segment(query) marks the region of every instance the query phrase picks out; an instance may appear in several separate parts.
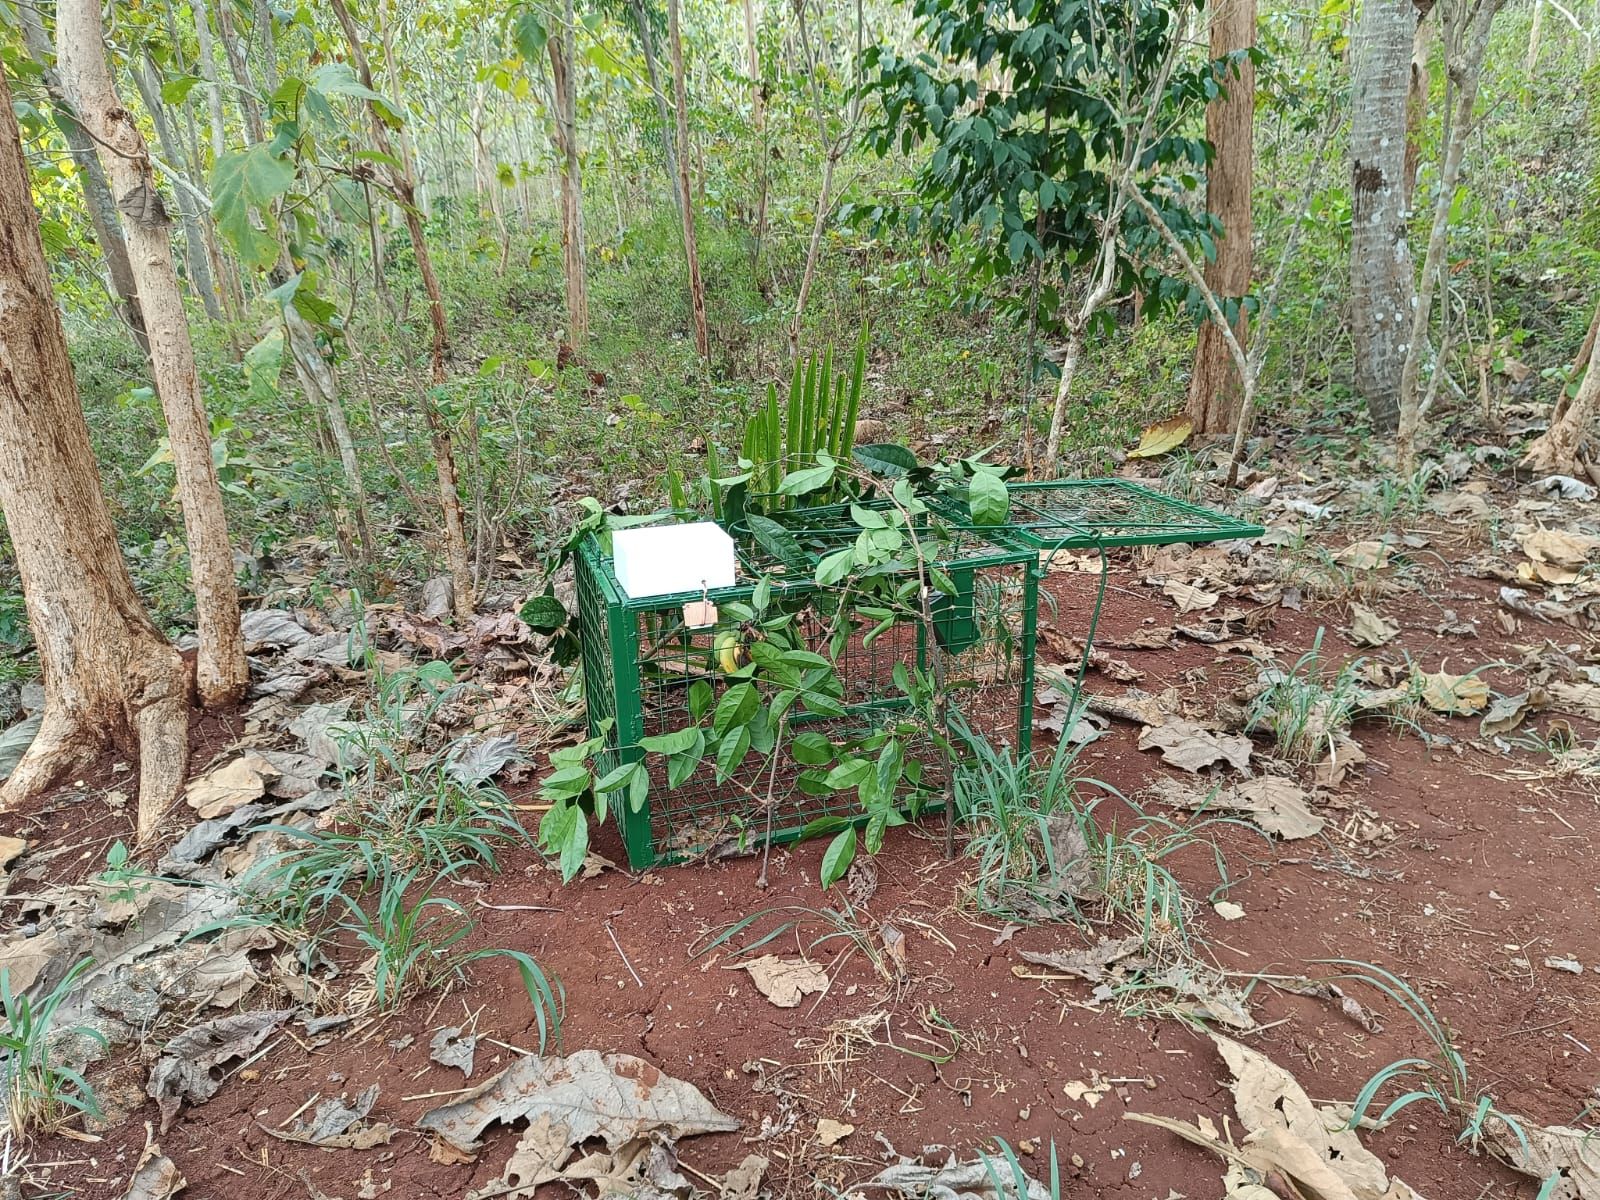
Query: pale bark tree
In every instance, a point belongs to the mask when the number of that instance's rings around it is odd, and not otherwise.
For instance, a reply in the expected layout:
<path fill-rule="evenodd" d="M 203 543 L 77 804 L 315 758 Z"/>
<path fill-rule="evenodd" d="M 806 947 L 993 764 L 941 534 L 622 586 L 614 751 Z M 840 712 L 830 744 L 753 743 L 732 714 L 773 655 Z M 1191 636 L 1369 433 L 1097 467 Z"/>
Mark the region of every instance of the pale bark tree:
<path fill-rule="evenodd" d="M 200 391 L 198 372 L 173 260 L 169 219 L 156 186 L 150 156 L 133 118 L 117 96 L 109 68 L 98 0 L 62 0 L 57 9 L 58 62 L 63 82 L 98 150 L 124 223 L 130 258 L 150 340 L 152 373 L 165 418 L 185 530 L 195 596 L 198 643 L 195 681 L 200 700 L 208 709 L 234 704 L 242 699 L 250 678 L 240 630 L 240 613 L 233 558 L 212 451 L 210 425 Z"/>
<path fill-rule="evenodd" d="M 1206 266 L 1205 281 L 1214 294 L 1228 298 L 1243 298 L 1250 289 L 1252 269 L 1252 239 L 1253 131 L 1255 68 L 1249 57 L 1244 57 L 1220 79 L 1226 95 L 1211 102 L 1206 112 L 1206 135 L 1215 152 L 1206 177 L 1206 209 L 1221 221 L 1223 233 L 1215 258 Z M 1206 321 L 1199 329 L 1186 409 L 1197 434 L 1231 433 L 1238 418 L 1241 390 L 1227 343 L 1214 321 Z M 1210 11 L 1210 52 L 1214 61 L 1250 49 L 1255 45 L 1256 0 L 1223 0 Z M 1247 345 L 1246 317 L 1241 307 L 1233 332 L 1240 345 Z"/>
<path fill-rule="evenodd" d="M 1418 18 L 1414 34 L 1406 110 L 1405 198 L 1408 211 L 1412 203 L 1421 156 L 1421 136 L 1429 108 L 1430 90 L 1430 63 L 1434 28 L 1437 23 L 1426 20 L 1435 6 L 1434 0 L 1414 0 Z"/>
<path fill-rule="evenodd" d="M 50 279 L 9 89 L 0 75 L 0 499 L 43 675 L 45 700 L 39 732 L 0 791 L 0 811 L 12 811 L 40 795 L 66 773 L 86 765 L 108 744 L 139 758 L 138 832 L 142 838 L 156 830 L 161 815 L 176 797 L 186 775 L 189 675 L 181 656 L 156 630 L 134 590 L 101 486 Z"/>
<path fill-rule="evenodd" d="M 374 145 L 387 159 L 390 188 L 401 211 L 427 298 L 432 335 L 430 354 L 431 381 L 436 388 L 446 381 L 445 362 L 450 343 L 442 290 L 429 252 L 416 199 L 415 169 L 409 143 L 391 141 L 386 122 L 376 102 L 368 100 L 367 106 Z M 452 437 L 448 424 L 431 395 L 424 393 L 419 399 L 429 429 L 439 493 L 445 555 L 451 578 L 453 606 L 458 619 L 471 616 L 475 605 Z M 332 0 L 332 5 L 346 37 L 358 77 L 365 88 L 375 93 L 374 79 L 358 28 L 345 0 Z M 380 35 L 386 47 L 390 45 L 386 26 L 380 24 Z"/>
<path fill-rule="evenodd" d="M 684 250 L 687 267 L 690 298 L 697 350 L 702 360 L 708 360 L 710 355 L 709 334 L 704 285 L 700 270 L 694 208 L 688 185 L 687 164 L 689 155 L 688 106 L 679 12 L 679 0 L 668 0 L 669 39 L 673 77 L 679 186 Z"/>
<path fill-rule="evenodd" d="M 1544 4 L 1538 0 L 1534 0 L 1527 50 L 1524 63 L 1524 75 L 1531 77 L 1536 69 L 1540 53 L 1544 15 Z"/>
<path fill-rule="evenodd" d="M 1597 308 L 1573 372 L 1582 380 L 1577 392 L 1569 398 L 1564 391 L 1553 411 L 1549 428 L 1531 443 L 1519 465 L 1525 470 L 1541 474 L 1558 473 L 1576 475 L 1583 469 L 1596 484 L 1600 484 L 1600 355 L 1596 349 L 1600 334 L 1600 307 Z"/>
<path fill-rule="evenodd" d="M 743 0 L 743 18 L 748 75 L 751 89 L 752 120 L 760 142 L 757 151 L 759 155 L 757 208 L 755 220 L 752 257 L 752 268 L 758 266 L 765 237 L 769 200 L 770 170 L 767 131 L 766 106 L 757 37 L 760 22 L 756 11 L 755 0 Z"/>
<path fill-rule="evenodd" d="M 556 147 L 559 155 L 561 238 L 567 318 L 566 339 L 576 352 L 582 349 L 587 339 L 589 319 L 582 203 L 582 177 L 576 114 L 576 84 L 573 48 L 576 27 L 572 0 L 564 0 L 562 26 L 548 37 L 546 47 L 551 69 L 551 87 Z"/>
<path fill-rule="evenodd" d="M 221 321 L 224 316 L 210 269 L 202 223 L 209 218 L 191 192 L 181 188 L 176 193 L 184 239 L 185 260 L 192 289 L 198 295 L 209 319 Z M 183 161 L 180 144 L 174 135 L 160 93 L 159 77 L 147 53 L 142 61 L 134 63 L 132 70 L 135 83 L 152 121 L 163 154 L 174 167 Z"/>
<path fill-rule="evenodd" d="M 1412 259 L 1407 238 L 1405 185 L 1406 108 L 1416 16 L 1412 0 L 1371 0 L 1363 5 L 1353 41 L 1353 88 L 1350 151 L 1352 174 L 1351 312 L 1355 384 L 1379 430 L 1394 430 L 1398 425 L 1400 381 L 1410 334 L 1414 288 Z"/>
<path fill-rule="evenodd" d="M 132 269 L 112 196 L 92 138 L 79 122 L 54 65 L 54 50 L 36 5 L 25 1 L 12 6 L 21 28 L 29 57 L 40 69 L 40 78 L 50 100 L 52 120 L 61 132 L 71 153 L 88 215 L 106 267 L 118 313 L 131 332 L 143 353 L 148 357 L 149 345 L 137 296 Z"/>
<path fill-rule="evenodd" d="M 682 213 L 683 198 L 677 160 L 675 127 L 668 108 L 664 85 L 661 78 L 655 46 L 655 35 L 648 12 L 642 0 L 629 0 L 629 7 L 636 27 L 652 100 L 657 112 L 665 166 L 670 183 L 670 191 L 675 207 Z"/>
<path fill-rule="evenodd" d="M 1444 268 L 1449 223 L 1467 140 L 1474 127 L 1473 118 L 1492 22 L 1503 0 L 1446 0 L 1447 7 L 1442 15 L 1449 79 L 1456 103 L 1449 122 L 1426 250 L 1415 298 L 1400 381 L 1397 456 L 1404 471 L 1413 467 L 1417 440 L 1434 388 L 1424 397 L 1418 390 L 1422 352 L 1427 343 L 1435 290 Z M 1443 347 L 1434 371 L 1445 370 Z"/>

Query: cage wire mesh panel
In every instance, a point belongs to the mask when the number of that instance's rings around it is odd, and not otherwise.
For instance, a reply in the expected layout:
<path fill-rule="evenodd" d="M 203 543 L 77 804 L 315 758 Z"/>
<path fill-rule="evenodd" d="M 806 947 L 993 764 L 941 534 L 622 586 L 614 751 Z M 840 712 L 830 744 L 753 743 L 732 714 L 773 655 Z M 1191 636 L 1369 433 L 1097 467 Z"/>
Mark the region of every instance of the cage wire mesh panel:
<path fill-rule="evenodd" d="M 834 793 L 817 782 L 823 771 L 801 763 L 792 754 L 793 734 L 812 729 L 838 742 L 895 722 L 908 704 L 893 677 L 897 666 L 930 668 L 937 649 L 952 712 L 989 739 L 1026 754 L 1030 740 L 1037 591 L 1036 552 L 1000 546 L 971 531 L 957 530 L 938 558 L 957 586 L 953 596 L 939 595 L 933 606 L 932 639 L 920 621 L 902 621 L 869 643 L 864 635 L 878 622 L 847 613 L 835 619 L 828 610 L 838 594 L 793 582 L 775 588 L 776 604 L 793 613 L 798 640 L 816 653 L 827 654 L 834 619 L 847 620 L 852 632 L 836 661 L 846 715 L 829 717 L 797 712 L 770 755 L 752 753 L 724 780 L 708 757 L 686 779 L 670 780 L 665 759 L 642 751 L 640 740 L 693 726 L 690 691 L 701 680 L 712 690 L 711 708 L 733 682 L 717 664 L 717 628 L 691 629 L 684 621 L 683 605 L 702 598 L 699 593 L 634 600 L 624 596 L 598 539 L 586 541 L 578 558 L 578 595 L 590 734 L 607 738 L 601 769 L 643 759 L 651 775 L 648 800 L 642 811 L 618 813 L 631 865 L 636 869 L 722 850 L 756 849 L 766 841 L 769 804 L 773 842 L 792 841 L 819 818 L 865 819 L 853 789 Z M 848 524 L 848 509 L 783 514 L 812 561 L 861 533 Z M 925 773 L 906 807 L 911 816 L 941 795 L 940 757 L 913 739 L 906 756 L 923 762 Z M 773 571 L 772 554 L 742 525 L 735 526 L 743 568 L 752 578 Z M 753 584 L 708 593 L 718 605 L 751 599 Z"/>
<path fill-rule="evenodd" d="M 1127 479 L 1090 479 L 1009 485 L 1010 511 L 1003 532 L 1026 545 L 1042 549 L 1117 547 L 1195 543 L 1260 536 L 1264 531 L 1260 526 L 1156 492 Z M 959 521 L 961 505 L 946 500 L 938 503 L 940 511 Z"/>

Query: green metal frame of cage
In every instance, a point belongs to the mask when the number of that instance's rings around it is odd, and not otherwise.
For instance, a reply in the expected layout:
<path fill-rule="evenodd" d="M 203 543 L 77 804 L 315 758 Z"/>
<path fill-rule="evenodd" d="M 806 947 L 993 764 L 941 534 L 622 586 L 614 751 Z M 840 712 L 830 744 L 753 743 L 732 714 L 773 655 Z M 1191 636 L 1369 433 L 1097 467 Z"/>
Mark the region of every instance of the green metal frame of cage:
<path fill-rule="evenodd" d="M 1105 597 L 1110 548 L 1259 537 L 1262 528 L 1117 478 L 1011 485 L 1009 520 L 998 526 L 976 526 L 953 496 L 929 497 L 930 511 L 941 523 L 945 542 L 935 563 L 956 582 L 956 595 L 937 597 L 932 620 L 950 695 L 970 727 L 1002 740 L 1011 729 L 1018 755 L 1030 753 L 1039 587 L 1050 555 L 1062 549 L 1098 549 L 1102 570 L 1077 673 L 1077 687 L 1082 685 Z M 724 677 L 714 668 L 715 630 L 686 628 L 682 606 L 705 598 L 715 604 L 751 601 L 754 584 L 635 600 L 624 595 L 600 538 L 586 539 L 577 557 L 577 589 L 589 732 L 606 738 L 597 766 L 601 774 L 624 762 L 645 760 L 639 739 L 691 724 L 686 696 L 695 679 L 705 679 L 719 693 Z M 852 793 L 806 790 L 803 767 L 780 746 L 771 757 L 757 756 L 720 784 L 707 764 L 674 788 L 654 766 L 647 804 L 636 814 L 622 805 L 618 817 L 632 868 L 686 860 L 728 841 L 756 847 L 767 839 L 765 798 L 773 800 L 772 842 L 796 841 L 819 819 L 858 823 L 866 819 Z M 729 523 L 744 578 L 768 578 L 776 601 L 802 614 L 818 595 L 807 568 L 861 533 L 846 504 L 788 510 L 772 517 L 805 554 L 805 563 L 783 561 L 746 519 Z M 868 647 L 858 633 L 837 662 L 848 716 L 802 718 L 835 735 L 851 735 L 891 720 L 906 702 L 891 682 L 895 662 L 928 666 L 927 632 L 917 624 L 894 629 Z"/>
<path fill-rule="evenodd" d="M 577 558 L 577 594 L 590 735 L 606 738 L 595 768 L 602 774 L 627 761 L 645 761 L 652 771 L 649 796 L 638 813 L 618 805 L 618 818 L 630 864 L 635 869 L 693 858 L 722 845 L 756 848 L 767 840 L 767 796 L 772 798 L 771 838 L 776 844 L 799 839 L 816 821 L 859 822 L 867 819 L 853 793 L 808 787 L 807 767 L 795 760 L 788 746 L 775 746 L 771 755 L 750 755 L 728 780 L 718 781 L 709 761 L 673 788 L 657 755 L 646 756 L 639 741 L 692 724 L 687 693 L 696 680 L 705 680 L 719 699 L 728 679 L 715 666 L 715 628 L 688 628 L 682 607 L 705 598 L 717 605 L 750 601 L 754 584 L 636 600 L 624 595 L 599 538 L 583 542 Z M 954 530 L 952 543 L 936 563 L 956 581 L 956 595 L 935 602 L 932 627 L 951 705 L 971 724 L 1026 755 L 1030 748 L 1038 579 L 1036 551 L 997 544 L 971 530 Z M 846 717 L 800 714 L 791 722 L 838 738 L 858 737 L 893 721 L 908 703 L 893 681 L 895 665 L 928 667 L 932 649 L 921 623 L 906 622 L 867 644 L 863 634 L 876 622 L 860 619 L 837 662 Z M 783 514 L 813 559 L 859 535 L 843 506 Z M 774 603 L 795 611 L 815 650 L 823 651 L 827 626 L 810 607 L 821 593 L 807 582 L 774 583 Z M 750 579 L 760 578 L 771 557 L 742 529 L 735 529 L 741 566 Z M 925 772 L 909 807 L 924 810 L 939 781 L 936 767 Z"/>

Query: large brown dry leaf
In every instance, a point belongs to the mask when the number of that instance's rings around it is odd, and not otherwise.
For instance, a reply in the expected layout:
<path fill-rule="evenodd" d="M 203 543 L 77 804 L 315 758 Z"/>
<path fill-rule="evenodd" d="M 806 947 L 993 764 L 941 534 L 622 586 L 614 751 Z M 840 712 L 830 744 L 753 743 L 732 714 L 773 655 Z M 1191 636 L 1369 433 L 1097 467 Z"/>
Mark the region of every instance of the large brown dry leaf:
<path fill-rule="evenodd" d="M 1100 983 L 1108 977 L 1110 966 L 1132 956 L 1140 949 L 1141 940 L 1137 935 L 1119 939 L 1103 940 L 1094 946 L 1072 951 L 1034 952 L 1023 950 L 1018 953 L 1025 961 L 1057 970 L 1092 983 Z"/>
<path fill-rule="evenodd" d="M 1551 706 L 1564 712 L 1600 721 L 1600 685 L 1589 683 L 1576 683 L 1554 682 L 1548 688 Z"/>
<path fill-rule="evenodd" d="M 184 1101 L 198 1104 L 210 1099 L 222 1084 L 211 1075 L 212 1070 L 230 1059 L 247 1056 L 292 1015 L 292 1009 L 244 1013 L 219 1018 L 188 1030 L 168 1042 L 151 1070 L 146 1090 L 157 1102 L 162 1116 L 161 1129 L 164 1133 Z"/>
<path fill-rule="evenodd" d="M 261 1125 L 265 1132 L 278 1139 L 323 1147 L 363 1150 L 389 1144 L 397 1130 L 387 1123 L 366 1121 L 379 1093 L 379 1085 L 373 1084 L 357 1096 L 353 1102 L 347 1102 L 344 1096 L 331 1097 L 318 1104 L 309 1122 L 296 1119 L 288 1129 L 276 1129 Z"/>
<path fill-rule="evenodd" d="M 1419 672 L 1417 677 L 1421 684 L 1421 698 L 1428 707 L 1441 714 L 1465 716 L 1480 712 L 1487 706 L 1490 692 L 1487 683 L 1477 674 L 1456 675 L 1441 671 L 1433 674 Z"/>
<path fill-rule="evenodd" d="M 1399 1200 L 1416 1195 L 1402 1181 L 1390 1179 L 1382 1161 L 1364 1147 L 1341 1113 L 1316 1107 L 1291 1074 L 1261 1054 L 1215 1032 L 1211 1037 L 1235 1078 L 1231 1086 L 1238 1115 L 1248 1131 L 1243 1148 L 1245 1154 L 1259 1170 L 1277 1170 L 1296 1181 L 1305 1193 L 1329 1200 Z"/>
<path fill-rule="evenodd" d="M 1168 453 L 1184 443 L 1193 432 L 1193 421 L 1188 415 L 1181 414 L 1146 426 L 1142 431 L 1140 441 L 1136 448 L 1128 452 L 1128 459 L 1150 458 Z"/>
<path fill-rule="evenodd" d="M 1169 580 L 1163 586 L 1162 590 L 1164 595 L 1173 600 L 1180 614 L 1209 609 L 1215 606 L 1220 598 L 1218 594 L 1179 580 Z"/>
<path fill-rule="evenodd" d="M 1518 540 L 1525 554 L 1536 564 L 1572 570 L 1582 567 L 1600 546 L 1600 539 L 1573 531 L 1539 527 L 1523 534 Z"/>
<path fill-rule="evenodd" d="M 1140 750 L 1159 749 L 1166 763 L 1187 771 L 1196 772 L 1222 761 L 1242 772 L 1248 772 L 1252 746 L 1248 737 L 1215 733 L 1185 719 L 1169 715 L 1161 725 L 1146 728 L 1141 732 L 1137 745 Z"/>
<path fill-rule="evenodd" d="M 277 768 L 259 754 L 248 753 L 190 782 L 185 791 L 186 801 L 203 820 L 218 817 L 263 796 L 269 783 L 277 779 L 279 775 Z"/>
<path fill-rule="evenodd" d="M 798 1007 L 804 995 L 825 991 L 828 985 L 827 973 L 820 967 L 802 959 L 783 959 L 773 955 L 764 955 L 733 968 L 747 971 L 757 989 L 773 1004 L 782 1008 Z"/>
<path fill-rule="evenodd" d="M 737 1130 L 739 1122 L 715 1109 L 693 1085 L 668 1076 L 649 1063 L 631 1055 L 582 1050 L 566 1057 L 526 1055 L 455 1102 L 428 1111 L 417 1124 L 465 1151 L 477 1150 L 479 1137 L 489 1125 L 550 1117 L 554 1124 L 566 1128 L 570 1146 L 601 1137 L 612 1150 L 630 1140 L 657 1131 L 675 1139 L 694 1134 Z"/>
<path fill-rule="evenodd" d="M 1600 1138 L 1594 1131 L 1561 1126 L 1542 1127 L 1519 1121 L 1522 1138 L 1501 1119 L 1493 1119 L 1485 1125 L 1485 1135 L 1493 1150 L 1514 1168 L 1542 1182 L 1559 1173 L 1562 1178 L 1544 1200 L 1600 1200 Z"/>
<path fill-rule="evenodd" d="M 1368 540 L 1351 544 L 1333 555 L 1334 561 L 1344 566 L 1357 570 L 1374 570 L 1387 566 L 1391 549 L 1385 542 L 1374 540 Z"/>
<path fill-rule="evenodd" d="M 1350 637 L 1353 644 L 1359 647 L 1379 647 L 1391 641 L 1401 632 L 1398 625 L 1359 603 L 1351 603 Z"/>
<path fill-rule="evenodd" d="M 1178 712 L 1179 696 L 1177 688 L 1169 688 L 1158 694 L 1152 694 L 1137 688 L 1130 688 L 1120 696 L 1087 692 L 1083 693 L 1083 704 L 1089 710 L 1136 724 L 1158 726 Z"/>
<path fill-rule="evenodd" d="M 1277 776 L 1263 776 L 1231 787 L 1223 786 L 1208 791 L 1197 789 L 1187 781 L 1169 777 L 1157 780 L 1152 789 L 1162 802 L 1192 811 L 1244 813 L 1264 831 L 1288 840 L 1310 837 L 1320 833 L 1325 821 L 1311 810 L 1308 794 L 1294 782 Z"/>

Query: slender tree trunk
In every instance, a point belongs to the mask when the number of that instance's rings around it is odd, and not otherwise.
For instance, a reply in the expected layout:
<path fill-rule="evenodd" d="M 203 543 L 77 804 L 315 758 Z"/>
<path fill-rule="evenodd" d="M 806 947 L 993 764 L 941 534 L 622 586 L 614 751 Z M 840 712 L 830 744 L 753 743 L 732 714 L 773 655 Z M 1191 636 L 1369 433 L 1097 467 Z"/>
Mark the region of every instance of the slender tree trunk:
<path fill-rule="evenodd" d="M 1206 284 L 1218 297 L 1241 300 L 1250 290 L 1252 267 L 1252 224 L 1254 64 L 1246 57 L 1221 80 L 1227 94 L 1207 106 L 1206 135 L 1216 152 L 1206 177 L 1206 209 L 1220 219 L 1224 230 L 1215 259 L 1205 267 Z M 1237 420 L 1243 391 L 1225 337 L 1212 320 L 1200 325 L 1186 409 L 1197 434 L 1231 433 Z M 1252 48 L 1255 42 L 1256 0 L 1223 0 L 1210 12 L 1210 52 L 1214 60 Z M 1246 320 L 1242 305 L 1233 332 L 1241 347 L 1247 344 Z"/>
<path fill-rule="evenodd" d="M 159 818 L 176 797 L 186 775 L 189 677 L 181 656 L 157 632 L 134 590 L 103 493 L 48 272 L 9 89 L 0 74 L 0 502 L 19 575 L 43 676 L 45 700 L 40 730 L 0 791 L 0 811 L 11 811 L 37 797 L 67 772 L 88 764 L 108 743 L 139 757 L 138 831 L 142 839 L 157 830 Z"/>
<path fill-rule="evenodd" d="M 206 215 L 198 211 L 196 198 L 180 187 L 176 193 L 184 239 L 184 251 L 192 289 L 198 293 L 207 316 L 220 322 L 224 317 L 210 269 L 201 222 Z M 158 77 L 147 54 L 142 61 L 135 62 L 130 70 L 151 118 L 163 153 L 176 169 L 184 160 L 181 147 L 175 138 L 161 100 Z"/>
<path fill-rule="evenodd" d="M 1586 444 L 1591 447 L 1589 470 L 1592 479 L 1597 475 L 1593 453 L 1600 416 L 1600 353 L 1596 352 L 1595 338 L 1600 329 L 1600 308 L 1597 309 L 1585 342 L 1588 352 L 1587 359 L 1582 365 L 1582 381 L 1576 395 L 1567 401 L 1564 394 L 1554 410 L 1549 428 L 1531 443 L 1519 465 L 1525 470 L 1542 474 L 1558 473 L 1577 475 L 1583 462 Z"/>
<path fill-rule="evenodd" d="M 1350 139 L 1352 178 L 1351 327 L 1354 349 L 1356 390 L 1366 401 L 1375 427 L 1393 431 L 1398 425 L 1400 380 L 1408 344 L 1413 302 L 1413 268 L 1406 227 L 1405 170 L 1405 110 L 1416 16 L 1411 0 L 1371 0 L 1363 6 L 1354 41 L 1352 121 Z"/>
<path fill-rule="evenodd" d="M 402 143 L 398 159 L 383 117 L 374 101 L 367 102 L 373 139 L 378 151 L 388 157 L 391 186 L 402 212 L 428 302 L 432 336 L 430 359 L 432 386 L 441 387 L 446 379 L 445 364 L 449 340 L 442 290 L 429 253 L 417 204 L 411 154 Z M 423 394 L 421 402 L 430 433 L 439 490 L 446 556 L 451 576 L 454 607 L 457 617 L 465 619 L 473 613 L 472 573 L 467 549 L 451 431 L 431 395 Z M 375 91 L 371 70 L 357 29 L 345 0 L 331 0 L 346 37 L 361 83 L 370 91 Z M 380 28 L 380 35 L 388 46 L 387 28 Z"/>
<path fill-rule="evenodd" d="M 700 272 L 694 206 L 689 199 L 687 164 L 689 152 L 688 107 L 679 12 L 679 0 L 668 0 L 669 39 L 672 65 L 680 191 L 683 201 L 681 207 L 684 251 L 687 265 L 690 297 L 697 349 L 703 361 L 709 360 L 710 352 L 704 283 Z"/>
<path fill-rule="evenodd" d="M 669 180 L 672 199 L 681 216 L 684 206 L 684 198 L 680 182 L 673 120 L 669 112 L 654 43 L 654 33 L 641 0 L 628 0 L 639 34 L 640 48 L 644 59 L 651 95 L 658 114 L 664 161 Z"/>
<path fill-rule="evenodd" d="M 1540 54 L 1545 5 L 1539 0 L 1534 0 L 1527 50 L 1524 65 L 1524 74 L 1531 78 L 1537 66 Z"/>
<path fill-rule="evenodd" d="M 752 117 L 754 128 L 759 136 L 758 189 L 752 257 L 752 267 L 758 266 L 765 235 L 769 195 L 770 170 L 767 136 L 766 108 L 757 37 L 759 24 L 755 10 L 755 0 L 742 0 L 747 66 L 751 90 Z"/>
<path fill-rule="evenodd" d="M 585 241 L 582 216 L 582 181 L 576 117 L 576 86 L 572 58 L 572 42 L 574 23 L 572 0 L 566 0 L 563 28 L 548 38 L 547 48 L 551 69 L 557 147 L 560 157 L 560 222 L 567 318 L 566 338 L 574 351 L 581 351 L 587 340 L 589 317 L 587 292 Z"/>
<path fill-rule="evenodd" d="M 207 103 L 213 159 L 218 159 L 226 153 L 226 129 L 223 103 L 215 57 L 215 42 L 210 25 L 208 11 L 204 0 L 189 0 L 198 43 L 198 61 L 201 77 L 206 83 Z"/>
<path fill-rule="evenodd" d="M 250 678 L 240 633 L 239 603 L 232 555 L 212 453 L 211 436 L 172 256 L 170 223 L 158 192 L 145 144 L 131 116 L 117 97 L 107 61 L 98 0 L 62 0 L 57 9 L 58 59 L 65 87 L 76 102 L 81 120 L 96 141 L 120 211 L 124 214 L 131 262 L 150 337 L 154 378 L 165 416 L 184 521 L 195 593 L 198 639 L 196 685 L 201 702 L 210 709 L 241 701 Z"/>
<path fill-rule="evenodd" d="M 1407 209 L 1411 208 L 1420 164 L 1421 138 L 1429 107 L 1431 77 L 1429 68 L 1433 30 L 1439 21 L 1429 22 L 1427 17 L 1435 6 L 1434 0 L 1422 0 L 1416 4 L 1417 22 L 1414 34 L 1406 108 L 1406 135 L 1404 199 Z"/>
<path fill-rule="evenodd" d="M 1421 352 L 1427 341 L 1435 290 L 1443 268 L 1448 239 L 1448 227 L 1466 144 L 1473 127 L 1473 116 L 1492 24 L 1501 0 L 1476 0 L 1476 5 L 1452 18 L 1452 35 L 1446 41 L 1452 84 L 1456 92 L 1456 106 L 1449 128 L 1427 246 L 1412 313 L 1400 384 L 1400 406 L 1397 453 L 1402 469 L 1409 471 L 1413 464 L 1417 440 L 1428 406 L 1418 394 Z M 1443 345 L 1434 372 L 1445 371 Z"/>
<path fill-rule="evenodd" d="M 65 139 L 75 165 L 86 208 L 111 281 L 111 289 L 116 298 L 118 313 L 133 335 L 141 351 L 148 357 L 149 346 L 127 249 L 109 187 L 93 141 L 78 120 L 54 64 L 54 49 L 40 19 L 39 9 L 29 2 L 14 5 L 30 59 L 40 68 L 42 82 L 51 101 L 52 118 Z"/>

